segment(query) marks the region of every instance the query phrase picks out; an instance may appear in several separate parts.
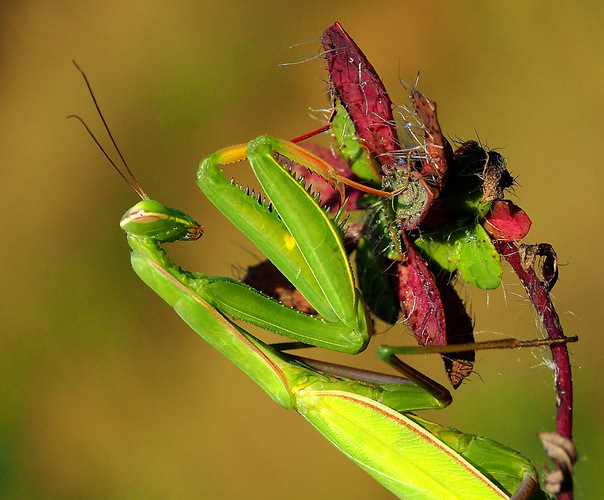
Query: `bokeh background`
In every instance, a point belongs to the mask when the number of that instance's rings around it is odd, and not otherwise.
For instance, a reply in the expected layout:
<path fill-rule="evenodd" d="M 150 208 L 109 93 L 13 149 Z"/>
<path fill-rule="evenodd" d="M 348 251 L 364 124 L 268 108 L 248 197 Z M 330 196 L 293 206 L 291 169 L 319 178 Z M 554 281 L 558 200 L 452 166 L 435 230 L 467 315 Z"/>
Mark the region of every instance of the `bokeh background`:
<path fill-rule="evenodd" d="M 580 334 L 581 342 L 572 346 L 576 388 L 577 498 L 597 498 L 603 489 L 604 424 L 602 308 L 602 145 L 604 101 L 604 8 L 601 2 L 450 1 L 446 2 L 279 1 L 47 1 L 4 1 L 0 7 L 0 136 L 2 240 L 2 278 L 0 288 L 0 498 L 352 498 L 392 498 L 390 494 L 352 464 L 299 417 L 276 406 L 241 373 L 196 336 L 132 273 L 119 218 L 138 199 L 114 173 L 77 121 L 64 119 L 70 113 L 81 114 L 107 144 L 81 77 L 70 62 L 73 57 L 86 70 L 114 134 L 148 194 L 190 213 L 205 225 L 206 234 L 197 244 L 174 244 L 171 253 L 184 267 L 213 274 L 240 276 L 244 267 L 258 262 L 259 255 L 206 201 L 195 185 L 195 167 L 204 155 L 263 133 L 292 138 L 317 126 L 308 109 L 327 107 L 324 61 L 319 58 L 301 65 L 279 66 L 301 56 L 317 56 L 321 31 L 338 19 L 368 55 L 397 103 L 406 99 L 400 80 L 411 82 L 420 69 L 420 89 L 439 104 L 440 123 L 450 138 L 479 139 L 502 152 L 518 182 L 515 199 L 534 220 L 528 242 L 552 242 L 561 262 L 561 278 L 553 292 L 567 334 Z M 452 407 L 427 416 L 470 432 L 486 434 L 521 451 L 540 465 L 544 457 L 536 432 L 554 430 L 554 389 L 547 349 L 479 354 L 477 373 L 456 394 Z M 535 314 L 510 272 L 502 289 L 489 293 L 463 288 L 481 339 L 509 336 L 532 338 L 541 334 Z M 375 343 L 414 343 L 401 325 L 384 333 Z M 437 357 L 418 358 L 412 362 L 443 382 L 441 363 Z M 378 369 L 373 345 L 355 363 Z M 245 166 L 236 166 L 233 175 L 249 180 Z"/>

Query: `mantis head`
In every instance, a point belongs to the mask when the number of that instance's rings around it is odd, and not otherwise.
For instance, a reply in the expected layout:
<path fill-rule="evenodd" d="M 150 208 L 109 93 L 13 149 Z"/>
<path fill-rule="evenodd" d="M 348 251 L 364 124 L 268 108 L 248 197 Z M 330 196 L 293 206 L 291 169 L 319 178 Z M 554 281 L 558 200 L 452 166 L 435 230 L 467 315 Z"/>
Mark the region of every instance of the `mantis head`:
<path fill-rule="evenodd" d="M 128 233 L 158 242 L 165 243 L 176 241 L 190 241 L 198 239 L 203 233 L 203 227 L 196 222 L 192 217 L 175 208 L 169 208 L 158 202 L 150 199 L 144 199 L 125 212 L 120 222 L 120 227 Z"/>

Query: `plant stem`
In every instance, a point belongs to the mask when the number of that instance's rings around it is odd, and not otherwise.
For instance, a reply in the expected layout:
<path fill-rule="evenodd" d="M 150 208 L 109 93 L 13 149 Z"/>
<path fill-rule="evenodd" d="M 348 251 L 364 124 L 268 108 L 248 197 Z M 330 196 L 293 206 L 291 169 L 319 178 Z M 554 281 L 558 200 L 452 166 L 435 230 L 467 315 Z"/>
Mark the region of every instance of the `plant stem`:
<path fill-rule="evenodd" d="M 522 265 L 522 261 L 516 245 L 512 242 L 496 241 L 495 245 L 498 251 L 510 264 L 520 279 L 531 300 L 549 337 L 553 339 L 565 338 L 560 321 L 547 289 L 539 279 L 533 268 L 525 269 Z M 557 409 L 556 432 L 572 441 L 572 413 L 573 393 L 571 367 L 566 344 L 551 346 L 552 357 L 555 365 L 556 405 Z M 561 484 L 561 490 L 557 495 L 557 500 L 571 500 L 573 496 L 572 474 Z"/>

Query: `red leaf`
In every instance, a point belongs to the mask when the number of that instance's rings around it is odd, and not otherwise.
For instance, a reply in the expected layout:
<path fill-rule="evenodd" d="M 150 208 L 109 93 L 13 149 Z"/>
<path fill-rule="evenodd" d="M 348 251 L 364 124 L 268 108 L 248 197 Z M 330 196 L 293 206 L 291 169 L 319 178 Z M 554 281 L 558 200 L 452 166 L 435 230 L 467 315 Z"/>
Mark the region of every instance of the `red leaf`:
<path fill-rule="evenodd" d="M 391 162 L 391 155 L 400 149 L 399 141 L 392 114 L 392 104 L 384 85 L 373 67 L 356 44 L 344 30 L 338 22 L 326 29 L 321 38 L 328 64 L 328 69 L 337 95 L 353 120 L 358 136 L 376 159 L 383 165 Z"/>
<path fill-rule="evenodd" d="M 434 281 L 434 277 L 429 271 L 425 260 L 409 245 L 406 252 L 405 259 L 399 266 L 398 272 L 399 282 L 399 297 L 402 309 L 410 327 L 419 345 L 446 345 L 444 312 L 439 292 Z"/>
<path fill-rule="evenodd" d="M 473 326 L 461 300 L 451 286 L 446 283 L 441 284 L 442 294 L 436 284 L 434 277 L 427 267 L 426 261 L 408 243 L 405 259 L 398 267 L 399 289 L 399 298 L 403 312 L 414 335 L 419 345 L 446 345 L 460 343 L 473 342 Z M 453 387 L 457 388 L 466 376 L 471 373 L 474 359 L 474 351 L 468 351 L 459 353 L 450 353 L 443 356 L 446 372 Z M 449 328 L 453 335 L 447 333 L 447 320 Z M 445 300 L 444 306 L 441 297 Z"/>
<path fill-rule="evenodd" d="M 529 231 L 531 226 L 531 221 L 527 214 L 518 206 L 509 201 L 504 200 L 493 202 L 489 211 L 482 221 L 482 225 L 489 235 L 495 240 L 512 241 L 517 241 L 525 237 Z"/>

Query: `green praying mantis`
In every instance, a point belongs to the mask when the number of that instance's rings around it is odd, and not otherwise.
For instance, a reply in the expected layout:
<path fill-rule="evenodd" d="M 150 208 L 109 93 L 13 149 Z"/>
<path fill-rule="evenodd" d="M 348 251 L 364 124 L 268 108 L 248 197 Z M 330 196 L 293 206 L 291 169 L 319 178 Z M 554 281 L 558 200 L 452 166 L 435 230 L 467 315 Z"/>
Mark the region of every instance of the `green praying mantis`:
<path fill-rule="evenodd" d="M 365 349 L 370 337 L 371 325 L 354 280 L 338 228 L 303 185 L 278 163 L 273 150 L 311 169 L 319 168 L 321 161 L 294 143 L 262 135 L 246 145 L 224 149 L 204 158 L 198 172 L 198 185 L 206 195 L 295 285 L 321 316 L 308 315 L 287 307 L 236 280 L 183 271 L 169 259 L 160 244 L 178 240 L 187 241 L 201 236 L 201 227 L 188 215 L 146 198 L 127 211 L 121 222 L 132 250 L 132 266 L 142 280 L 172 306 L 190 327 L 244 371 L 276 402 L 287 409 L 293 408 L 345 454 L 400 498 L 508 498 L 511 492 L 517 492 L 515 498 L 529 498 L 537 485 L 536 473 L 530 462 L 515 452 L 489 439 L 464 434 L 421 419 L 409 413 L 416 410 L 445 407 L 448 403 L 448 391 L 441 387 L 436 390 L 403 379 L 358 371 L 354 377 L 339 376 L 337 367 L 325 366 L 278 351 L 245 331 L 228 317 L 233 317 L 302 342 L 347 353 L 355 353 Z M 273 207 L 273 211 L 226 180 L 220 166 L 246 157 Z"/>
<path fill-rule="evenodd" d="M 399 498 L 522 499 L 547 497 L 540 487 L 533 464 L 517 452 L 488 438 L 468 434 L 425 420 L 411 413 L 419 410 L 444 408 L 452 401 L 448 390 L 402 363 L 388 346 L 380 347 L 378 355 L 405 374 L 404 378 L 315 361 L 286 353 L 261 341 L 234 322 L 239 320 L 305 344 L 349 354 L 356 354 L 366 349 L 372 334 L 372 320 L 355 280 L 343 241 L 341 211 L 332 216 L 322 208 L 317 197 L 284 165 L 283 158 L 313 171 L 337 186 L 344 182 L 327 162 L 295 143 L 269 136 L 261 136 L 245 144 L 225 148 L 202 159 L 197 174 L 197 184 L 205 195 L 287 278 L 319 314 L 312 315 L 290 308 L 238 280 L 182 270 L 168 257 L 162 245 L 176 241 L 196 241 L 203 233 L 202 227 L 189 215 L 148 198 L 124 162 L 125 172 L 111 162 L 142 199 L 123 215 L 120 224 L 131 247 L 131 265 L 140 278 L 172 307 L 193 330 L 247 374 L 279 405 L 296 411 L 347 456 Z M 247 159 L 268 200 L 258 199 L 224 177 L 223 167 Z M 502 342 L 502 348 L 551 342 L 521 342 L 513 340 Z M 434 352 L 461 351 L 464 345 L 433 347 Z M 116 145 L 90 89 L 96 108 L 117 151 Z M 466 349 L 493 348 L 474 343 Z"/>

